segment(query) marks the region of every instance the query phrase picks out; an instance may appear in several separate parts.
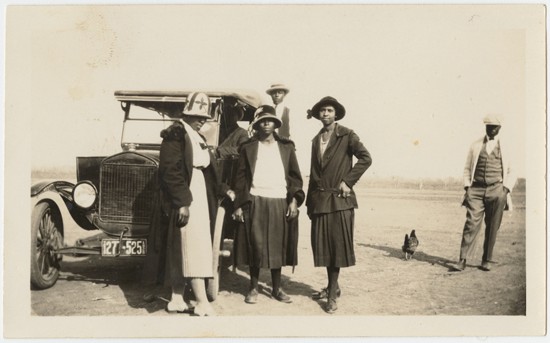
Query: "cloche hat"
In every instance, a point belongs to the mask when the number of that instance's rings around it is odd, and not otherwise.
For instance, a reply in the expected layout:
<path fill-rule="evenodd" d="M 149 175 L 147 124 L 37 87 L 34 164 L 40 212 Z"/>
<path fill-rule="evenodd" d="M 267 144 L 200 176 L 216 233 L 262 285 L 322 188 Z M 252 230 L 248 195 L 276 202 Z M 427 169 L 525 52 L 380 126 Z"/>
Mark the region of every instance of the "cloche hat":
<path fill-rule="evenodd" d="M 269 105 L 263 105 L 259 107 L 258 108 L 255 113 L 255 117 L 251 125 L 253 129 L 257 130 L 257 124 L 261 121 L 265 119 L 273 119 L 275 123 L 276 128 L 279 128 L 282 124 L 281 120 L 276 116 L 275 108 Z"/>
<path fill-rule="evenodd" d="M 316 103 L 308 113 L 308 118 L 312 116 L 317 119 L 319 119 L 319 114 L 321 107 L 328 105 L 335 107 L 336 116 L 335 120 L 339 120 L 343 118 L 346 112 L 344 106 L 337 101 L 336 99 L 330 96 L 326 96 Z"/>

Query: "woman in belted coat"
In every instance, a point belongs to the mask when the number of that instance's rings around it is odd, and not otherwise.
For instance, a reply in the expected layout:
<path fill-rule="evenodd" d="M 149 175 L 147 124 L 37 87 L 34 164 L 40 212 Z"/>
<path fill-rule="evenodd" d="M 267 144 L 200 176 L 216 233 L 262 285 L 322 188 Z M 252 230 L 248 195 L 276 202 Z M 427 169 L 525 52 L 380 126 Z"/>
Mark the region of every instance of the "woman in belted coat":
<path fill-rule="evenodd" d="M 257 134 L 241 146 L 240 154 L 235 182 L 235 194 L 236 192 L 234 219 L 240 222 L 234 245 L 235 265 L 244 264 L 250 267 L 250 287 L 245 299 L 245 303 L 256 303 L 258 296 L 258 283 L 260 268 L 270 268 L 272 278 L 272 298 L 285 303 L 290 303 L 291 299 L 280 287 L 282 265 L 296 265 L 298 226 L 298 207 L 303 203 L 305 195 L 302 189 L 302 179 L 296 156 L 294 142 L 280 137 L 273 131 L 282 124 L 271 105 L 263 105 L 256 112 L 256 118 L 252 125 Z"/>
<path fill-rule="evenodd" d="M 306 207 L 312 224 L 311 235 L 311 242 L 313 251 L 314 263 L 315 267 L 327 267 L 328 287 L 312 295 L 314 299 L 327 299 L 325 310 L 329 313 L 335 312 L 337 308 L 336 299 L 341 294 L 338 282 L 340 268 L 355 265 L 355 258 L 353 242 L 354 218 L 354 209 L 358 207 L 356 196 L 353 187 L 372 162 L 370 154 L 353 131 L 335 122 L 345 117 L 345 107 L 332 97 L 325 97 L 315 104 L 309 114 L 322 122 L 324 128 L 312 139 L 311 168 Z M 355 155 L 357 161 L 354 166 L 352 160 Z"/>

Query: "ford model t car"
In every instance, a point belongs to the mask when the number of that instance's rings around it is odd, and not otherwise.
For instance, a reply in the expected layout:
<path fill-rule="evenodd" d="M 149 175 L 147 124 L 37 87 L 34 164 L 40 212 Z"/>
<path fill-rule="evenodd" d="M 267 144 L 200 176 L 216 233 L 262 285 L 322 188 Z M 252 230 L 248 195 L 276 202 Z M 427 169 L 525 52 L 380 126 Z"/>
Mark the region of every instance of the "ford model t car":
<path fill-rule="evenodd" d="M 115 91 L 115 98 L 120 102 L 124 117 L 121 143 L 122 151 L 112 156 L 76 157 L 76 184 L 67 181 L 41 182 L 34 184 L 31 189 L 32 232 L 31 239 L 31 284 L 34 288 L 43 289 L 53 286 L 58 279 L 62 256 L 66 254 L 74 256 L 98 255 L 111 257 L 126 256 L 134 257 L 145 256 L 150 248 L 148 242 L 153 207 L 158 184 L 157 175 L 161 140 L 160 132 L 180 117 L 190 91 L 163 92 L 159 91 Z M 224 114 L 237 108 L 243 115 L 241 124 L 245 126 L 252 120 L 256 109 L 260 104 L 260 97 L 255 92 L 233 91 L 205 91 L 211 102 L 211 116 L 201 130 L 209 145 L 215 147 L 227 136 L 229 127 L 224 119 Z M 219 263 L 222 256 L 226 256 L 228 252 L 223 250 L 223 207 L 220 208 L 215 228 L 212 233 L 214 257 L 214 281 L 209 284 L 209 297 L 216 298 L 219 281 Z M 64 232 L 70 229 L 99 230 L 103 233 L 93 240 L 82 239 L 72 243 L 64 241 Z M 232 160 L 218 161 L 222 168 L 231 168 Z M 226 179 L 231 177 L 230 173 L 222 173 Z"/>

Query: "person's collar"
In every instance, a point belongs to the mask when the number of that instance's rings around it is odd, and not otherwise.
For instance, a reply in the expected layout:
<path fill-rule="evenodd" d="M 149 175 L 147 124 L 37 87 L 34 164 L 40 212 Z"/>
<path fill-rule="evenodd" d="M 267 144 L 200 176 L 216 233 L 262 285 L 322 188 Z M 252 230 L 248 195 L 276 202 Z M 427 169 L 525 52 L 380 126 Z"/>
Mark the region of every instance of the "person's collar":
<path fill-rule="evenodd" d="M 277 108 L 280 107 L 284 107 L 284 99 L 278 104 L 273 103 L 273 107 Z"/>
<path fill-rule="evenodd" d="M 184 126 L 187 132 L 188 131 L 194 131 L 190 125 L 182 119 L 179 119 L 179 120 Z"/>
<path fill-rule="evenodd" d="M 185 129 L 187 133 L 190 137 L 193 137 L 193 139 L 198 138 L 200 139 L 201 137 L 200 133 L 192 128 L 189 124 L 182 119 L 180 119 L 180 121 L 184 126 Z"/>
<path fill-rule="evenodd" d="M 484 140 L 486 142 L 490 141 L 491 140 L 489 136 L 486 133 Z M 498 134 L 494 136 L 492 140 L 497 141 L 499 140 L 499 136 Z"/>
<path fill-rule="evenodd" d="M 328 132 L 328 128 L 327 130 L 324 126 L 320 129 L 319 134 L 323 133 Z M 335 122 L 334 124 L 333 131 L 336 132 L 337 132 L 338 127 L 338 123 Z"/>

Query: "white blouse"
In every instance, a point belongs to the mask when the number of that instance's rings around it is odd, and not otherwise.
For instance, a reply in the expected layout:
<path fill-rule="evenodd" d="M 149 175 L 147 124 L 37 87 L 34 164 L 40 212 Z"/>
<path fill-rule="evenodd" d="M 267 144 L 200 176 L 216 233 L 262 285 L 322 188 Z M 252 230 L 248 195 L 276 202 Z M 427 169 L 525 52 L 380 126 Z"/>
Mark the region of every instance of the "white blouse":
<path fill-rule="evenodd" d="M 192 145 L 193 157 L 193 167 L 200 168 L 207 167 L 210 163 L 210 156 L 207 148 L 202 148 L 207 146 L 203 138 L 199 134 L 198 132 L 194 130 L 191 126 L 184 121 L 180 120 L 183 124 L 190 139 Z"/>
<path fill-rule="evenodd" d="M 320 154 L 321 158 L 323 156 L 326 149 L 330 140 L 330 137 L 325 143 L 323 140 L 321 137 L 322 136 L 319 136 L 319 140 Z"/>
<path fill-rule="evenodd" d="M 328 139 L 326 140 L 328 141 L 323 141 L 322 135 L 323 134 L 319 135 L 319 152 L 321 157 L 323 157 L 324 153 L 325 152 L 328 145 L 328 144 L 332 138 L 332 137 L 334 134 L 334 129 L 330 134 Z"/>
<path fill-rule="evenodd" d="M 287 192 L 285 174 L 278 143 L 264 144 L 259 141 L 257 159 L 250 192 L 251 195 L 260 196 L 268 198 L 286 198 Z"/>

